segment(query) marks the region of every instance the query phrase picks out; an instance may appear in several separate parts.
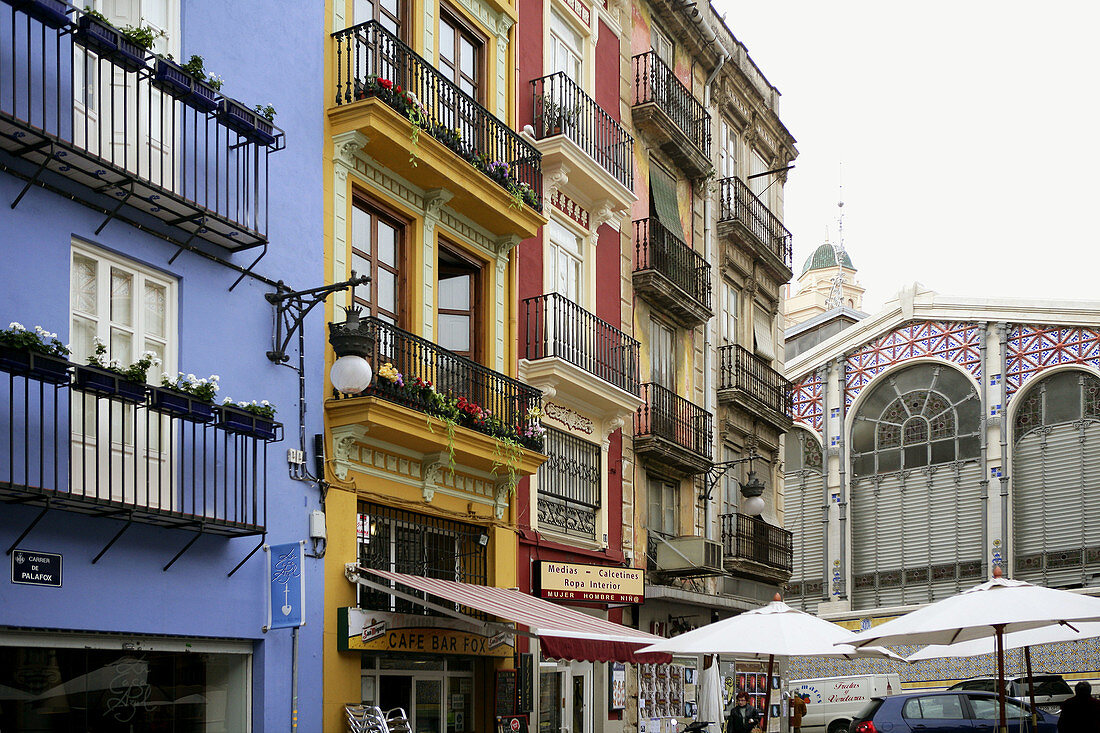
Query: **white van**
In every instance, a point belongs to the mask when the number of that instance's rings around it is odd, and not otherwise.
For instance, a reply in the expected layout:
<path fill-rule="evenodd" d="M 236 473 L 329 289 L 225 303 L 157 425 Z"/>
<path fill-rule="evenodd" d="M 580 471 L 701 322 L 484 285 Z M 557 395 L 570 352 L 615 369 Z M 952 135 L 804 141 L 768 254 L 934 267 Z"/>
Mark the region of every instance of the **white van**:
<path fill-rule="evenodd" d="M 901 693 L 902 689 L 899 674 L 892 673 L 795 680 L 788 682 L 788 690 L 792 696 L 800 696 L 807 703 L 807 711 L 802 720 L 802 733 L 847 733 L 851 721 L 872 697 Z"/>

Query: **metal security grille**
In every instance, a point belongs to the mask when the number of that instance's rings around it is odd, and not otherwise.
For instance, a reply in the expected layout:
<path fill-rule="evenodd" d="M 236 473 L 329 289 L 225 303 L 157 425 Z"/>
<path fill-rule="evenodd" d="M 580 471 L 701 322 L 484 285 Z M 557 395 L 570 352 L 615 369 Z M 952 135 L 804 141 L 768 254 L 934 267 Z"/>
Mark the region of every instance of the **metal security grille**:
<path fill-rule="evenodd" d="M 485 528 L 369 503 L 359 505 L 358 530 L 359 563 L 362 567 L 481 585 L 487 584 L 487 534 Z M 359 592 L 359 606 L 364 609 L 426 615 L 439 615 L 418 604 L 360 585 Z M 390 582 L 391 587 L 421 597 L 440 605 L 454 607 L 454 603 Z M 457 609 L 477 617 L 479 612 Z"/>
<path fill-rule="evenodd" d="M 545 437 L 545 449 L 549 458 L 538 470 L 538 516 L 540 527 L 546 525 L 554 530 L 591 539 L 596 537 L 596 516 L 601 504 L 601 446 L 552 428 L 547 430 Z"/>
<path fill-rule="evenodd" d="M 788 604 L 806 611 L 816 610 L 816 605 L 824 599 L 826 572 L 823 566 L 824 542 L 824 507 L 822 471 L 822 452 L 819 442 L 805 430 L 794 430 L 786 436 L 786 452 L 784 481 L 785 501 L 784 526 L 793 534 L 793 567 L 785 598 Z"/>
<path fill-rule="evenodd" d="M 1100 475 L 1100 382 L 1090 375 L 1071 371 L 1056 374 L 1043 380 L 1029 390 L 1015 416 L 1015 444 L 1013 458 L 1012 512 L 1014 532 L 1013 577 L 1051 587 L 1068 588 L 1092 585 L 1100 569 L 1100 508 L 1094 488 L 1096 475 Z"/>

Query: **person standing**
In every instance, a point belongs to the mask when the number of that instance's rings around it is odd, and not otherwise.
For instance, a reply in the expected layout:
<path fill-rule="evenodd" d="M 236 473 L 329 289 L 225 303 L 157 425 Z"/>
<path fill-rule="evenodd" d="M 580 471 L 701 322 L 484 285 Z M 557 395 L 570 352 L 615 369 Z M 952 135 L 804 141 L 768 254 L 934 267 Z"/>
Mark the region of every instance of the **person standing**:
<path fill-rule="evenodd" d="M 807 711 L 807 705 L 803 697 L 800 694 L 796 693 L 790 697 L 790 725 L 793 733 L 801 733 L 801 725 L 803 716 Z"/>
<path fill-rule="evenodd" d="M 1063 702 L 1057 726 L 1059 733 L 1100 733 L 1100 702 L 1092 697 L 1090 683 L 1082 679 L 1075 686 L 1075 696 Z"/>
<path fill-rule="evenodd" d="M 736 703 L 730 712 L 726 727 L 726 733 L 749 733 L 760 724 L 762 713 L 749 703 L 748 695 L 743 691 L 739 691 L 736 696 Z"/>

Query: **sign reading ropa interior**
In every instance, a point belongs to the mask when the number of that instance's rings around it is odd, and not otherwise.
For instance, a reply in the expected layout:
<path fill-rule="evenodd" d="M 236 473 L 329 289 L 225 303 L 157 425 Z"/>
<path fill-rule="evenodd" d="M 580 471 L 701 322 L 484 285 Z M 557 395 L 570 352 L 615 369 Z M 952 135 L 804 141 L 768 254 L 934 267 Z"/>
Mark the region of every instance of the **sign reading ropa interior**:
<path fill-rule="evenodd" d="M 545 599 L 619 603 L 642 603 L 644 599 L 644 569 L 552 562 L 540 562 L 540 596 Z"/>

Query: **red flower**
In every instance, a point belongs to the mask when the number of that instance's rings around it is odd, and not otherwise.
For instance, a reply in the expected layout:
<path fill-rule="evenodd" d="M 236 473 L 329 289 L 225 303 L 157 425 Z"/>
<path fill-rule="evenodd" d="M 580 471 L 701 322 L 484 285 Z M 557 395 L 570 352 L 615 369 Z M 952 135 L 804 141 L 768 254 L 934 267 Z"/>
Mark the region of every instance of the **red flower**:
<path fill-rule="evenodd" d="M 388 79 L 378 79 L 378 85 L 386 89 L 392 89 L 393 85 L 392 81 Z"/>

